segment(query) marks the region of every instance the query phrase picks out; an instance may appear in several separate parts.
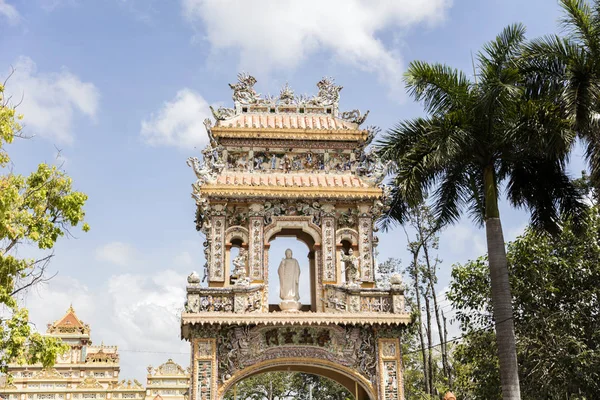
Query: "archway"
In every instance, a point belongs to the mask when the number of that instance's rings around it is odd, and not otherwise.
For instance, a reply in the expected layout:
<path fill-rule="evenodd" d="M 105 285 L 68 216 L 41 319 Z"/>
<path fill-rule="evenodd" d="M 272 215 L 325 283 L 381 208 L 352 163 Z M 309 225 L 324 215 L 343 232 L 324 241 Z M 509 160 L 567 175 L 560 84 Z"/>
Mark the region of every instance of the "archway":
<path fill-rule="evenodd" d="M 307 399 L 319 398 L 336 399 L 350 399 L 355 400 L 354 394 L 347 388 L 336 381 L 316 374 L 287 370 L 283 371 L 279 370 L 277 371 L 261 372 L 245 378 L 232 385 L 228 391 L 224 393 L 223 400 L 239 400 L 262 396 L 265 398 L 278 400 L 294 398 Z"/>
<path fill-rule="evenodd" d="M 329 361 L 320 359 L 306 359 L 302 360 L 289 358 L 281 358 L 276 360 L 272 360 L 253 365 L 238 372 L 233 376 L 219 388 L 218 399 L 224 399 L 227 392 L 235 387 L 235 385 L 244 380 L 264 373 L 285 371 L 292 372 L 299 372 L 307 374 L 316 375 L 332 380 L 342 386 L 357 400 L 376 400 L 376 395 L 371 383 L 355 371 Z"/>

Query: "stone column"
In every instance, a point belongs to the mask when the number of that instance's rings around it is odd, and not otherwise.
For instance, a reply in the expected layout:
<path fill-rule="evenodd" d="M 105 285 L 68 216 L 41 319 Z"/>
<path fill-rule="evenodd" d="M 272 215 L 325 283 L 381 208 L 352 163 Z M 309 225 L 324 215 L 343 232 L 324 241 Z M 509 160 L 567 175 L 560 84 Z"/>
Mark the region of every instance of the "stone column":
<path fill-rule="evenodd" d="M 373 282 L 374 280 L 373 242 L 373 234 L 372 230 L 373 224 L 373 220 L 366 210 L 365 211 L 361 205 L 358 223 L 358 227 L 359 241 L 358 246 L 360 261 L 360 279 L 364 282 Z"/>
<path fill-rule="evenodd" d="M 210 338 L 192 339 L 192 358 L 191 387 L 191 400 L 217 400 L 217 371 L 216 348 L 216 339 Z"/>
<path fill-rule="evenodd" d="M 217 214 L 217 215 L 211 217 L 211 223 L 210 242 L 211 246 L 210 251 L 210 262 L 208 266 L 209 272 L 209 281 L 214 282 L 225 282 L 225 216 Z"/>
<path fill-rule="evenodd" d="M 378 340 L 378 356 L 379 360 L 378 365 L 379 386 L 378 391 L 378 396 L 380 400 L 403 400 L 403 395 L 401 373 L 400 344 L 398 338 L 386 338 Z"/>
<path fill-rule="evenodd" d="M 264 245 L 264 207 L 262 204 L 254 203 L 249 206 L 249 275 L 252 281 L 264 281 L 263 255 Z"/>
<path fill-rule="evenodd" d="M 324 204 L 322 207 L 323 215 L 321 219 L 322 237 L 322 265 L 318 265 L 321 269 L 321 275 L 323 284 L 332 283 L 337 283 L 336 262 L 336 253 L 335 222 L 335 207 L 331 204 Z"/>

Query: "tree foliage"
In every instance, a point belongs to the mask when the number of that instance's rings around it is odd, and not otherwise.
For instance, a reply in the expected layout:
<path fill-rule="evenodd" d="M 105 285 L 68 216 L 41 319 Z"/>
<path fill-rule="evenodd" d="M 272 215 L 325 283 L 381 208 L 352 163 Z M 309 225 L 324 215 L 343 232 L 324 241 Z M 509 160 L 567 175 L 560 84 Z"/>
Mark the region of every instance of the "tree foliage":
<path fill-rule="evenodd" d="M 591 180 L 596 188 L 600 187 L 600 0 L 558 0 L 564 12 L 559 24 L 566 35 L 549 35 L 533 40 L 526 44 L 524 55 L 528 84 L 533 95 L 551 99 L 558 109 L 569 119 L 571 127 L 583 141 L 586 149 L 585 154 L 589 164 Z"/>
<path fill-rule="evenodd" d="M 561 234 L 554 236 L 529 229 L 507 248 L 514 306 L 518 353 L 523 397 L 527 399 L 592 399 L 600 390 L 600 310 L 598 303 L 600 296 L 600 216 L 594 208 L 584 222 L 584 231 L 578 235 L 574 232 L 572 221 L 566 220 Z M 499 399 L 497 358 L 494 351 L 495 343 L 490 332 L 492 321 L 490 302 L 490 289 L 487 260 L 483 257 L 465 264 L 456 266 L 453 271 L 449 298 L 458 311 L 457 317 L 467 335 L 464 342 L 457 346 L 455 361 L 457 368 L 457 390 L 461 399 Z"/>
<path fill-rule="evenodd" d="M 235 387 L 230 389 L 225 395 L 226 400 L 246 399 L 255 400 L 282 400 L 290 398 L 301 400 L 351 400 L 355 398 L 352 395 L 345 387 L 334 381 L 317 375 L 297 372 L 277 372 L 269 372 L 252 376 L 241 381 Z"/>
<path fill-rule="evenodd" d="M 5 147 L 21 136 L 21 116 L 16 114 L 16 108 L 4 94 L 4 85 L 0 85 L 0 167 L 2 171 L 0 178 L 0 306 L 3 310 L 0 322 L 0 372 L 5 372 L 8 363 L 41 363 L 45 366 L 52 365 L 58 353 L 66 348 L 59 340 L 42 336 L 33 330 L 29 323 L 28 310 L 20 306 L 16 296 L 37 283 L 45 280 L 45 271 L 52 254 L 47 254 L 38 259 L 22 257 L 18 249 L 32 246 L 45 251 L 50 251 L 59 237 L 70 234 L 69 229 L 80 224 L 85 232 L 90 228 L 83 222 L 84 216 L 83 206 L 88 197 L 83 193 L 73 190 L 71 178 L 55 166 L 42 163 L 28 177 L 13 173 L 10 168 L 12 162 Z"/>
<path fill-rule="evenodd" d="M 377 143 L 381 158 L 395 162 L 391 206 L 385 220 L 405 223 L 410 208 L 422 203 L 429 194 L 433 213 L 440 225 L 456 222 L 466 209 L 476 222 L 485 223 L 493 302 L 504 399 L 519 399 L 519 383 L 506 254 L 498 204 L 501 197 L 501 187 L 505 185 L 507 199 L 513 206 L 529 209 L 532 226 L 555 233 L 560 230 L 559 215 L 569 213 L 577 219 L 582 216 L 586 207 L 565 171 L 565 166 L 575 133 L 569 117 L 552 97 L 538 95 L 522 69 L 522 51 L 525 40 L 525 28 L 518 24 L 507 27 L 493 40 L 485 44 L 478 55 L 474 79 L 470 81 L 465 73 L 445 65 L 415 61 L 410 64 L 405 79 L 410 96 L 424 105 L 427 116 L 401 122 Z"/>

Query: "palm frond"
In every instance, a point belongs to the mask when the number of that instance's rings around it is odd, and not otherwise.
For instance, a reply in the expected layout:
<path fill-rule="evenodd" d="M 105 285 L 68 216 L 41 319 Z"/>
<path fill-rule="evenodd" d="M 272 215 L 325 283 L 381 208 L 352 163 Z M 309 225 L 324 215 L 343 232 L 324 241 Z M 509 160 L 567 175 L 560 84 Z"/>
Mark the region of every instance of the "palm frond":
<path fill-rule="evenodd" d="M 522 44 L 525 38 L 525 27 L 521 24 L 513 24 L 504 28 L 500 34 L 493 40 L 483 45 L 483 51 L 478 53 L 479 66 L 483 71 L 490 70 L 499 72 L 508 66 L 513 66 L 516 56 L 520 54 Z"/>
<path fill-rule="evenodd" d="M 561 27 L 573 38 L 580 42 L 582 45 L 586 46 L 596 53 L 600 50 L 599 45 L 600 38 L 596 27 L 594 21 L 592 9 L 586 0 L 559 0 L 564 12 L 563 16 L 560 20 Z"/>
<path fill-rule="evenodd" d="M 537 158 L 532 157 L 521 159 L 519 163 L 513 163 L 507 186 L 507 196 L 513 206 L 527 208 L 531 214 L 531 225 L 536 229 L 556 233 L 560 231 L 561 216 L 571 216 L 576 223 L 584 214 L 587 208 L 583 200 L 581 193 L 569 178 L 564 169 L 557 160 L 550 158 Z"/>
<path fill-rule="evenodd" d="M 440 175 L 438 179 L 438 186 L 432 197 L 433 203 L 433 213 L 439 225 L 442 226 L 454 223 L 458 221 L 462 213 L 464 207 L 470 198 L 468 175 L 466 173 L 469 165 L 459 160 L 453 160 L 453 162 L 449 162 L 448 165 Z"/>
<path fill-rule="evenodd" d="M 485 193 L 483 189 L 483 171 L 479 168 L 472 168 L 474 169 L 468 173 L 468 181 L 470 196 L 467 202 L 468 211 L 471 218 L 478 226 L 482 226 L 485 221 Z"/>
<path fill-rule="evenodd" d="M 405 75 L 405 79 L 406 87 L 410 95 L 417 101 L 422 101 L 427 113 L 434 116 L 443 114 L 454 109 L 464 107 L 469 99 L 470 83 L 465 74 L 461 71 L 442 64 L 431 64 L 419 61 L 411 62 Z"/>

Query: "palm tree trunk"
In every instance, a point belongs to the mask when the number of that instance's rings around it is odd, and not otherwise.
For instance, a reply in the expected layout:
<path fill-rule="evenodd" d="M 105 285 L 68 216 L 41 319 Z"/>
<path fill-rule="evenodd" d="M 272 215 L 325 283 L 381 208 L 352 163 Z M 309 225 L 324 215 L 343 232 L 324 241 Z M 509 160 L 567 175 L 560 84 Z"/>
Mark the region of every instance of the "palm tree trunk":
<path fill-rule="evenodd" d="M 502 394 L 503 400 L 520 400 L 520 389 L 517 358 L 511 294 L 504 238 L 499 214 L 497 190 L 493 166 L 489 166 L 484 171 L 485 201 L 486 211 L 485 220 L 489 267 L 490 269 L 491 293 L 499 360 Z"/>

